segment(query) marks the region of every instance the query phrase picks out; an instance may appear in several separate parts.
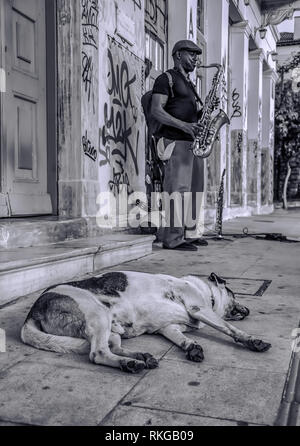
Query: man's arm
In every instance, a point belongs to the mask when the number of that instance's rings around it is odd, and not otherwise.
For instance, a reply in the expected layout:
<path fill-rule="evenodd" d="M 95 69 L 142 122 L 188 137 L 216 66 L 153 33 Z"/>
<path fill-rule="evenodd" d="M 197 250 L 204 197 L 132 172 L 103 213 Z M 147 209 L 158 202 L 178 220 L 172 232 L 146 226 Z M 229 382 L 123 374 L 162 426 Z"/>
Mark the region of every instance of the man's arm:
<path fill-rule="evenodd" d="M 154 93 L 152 96 L 152 102 L 151 113 L 155 118 L 159 122 L 164 125 L 174 127 L 179 129 L 195 138 L 199 131 L 199 127 L 197 123 L 188 123 L 180 120 L 174 117 L 165 111 L 164 107 L 165 107 L 168 100 L 168 96 L 162 94 Z"/>

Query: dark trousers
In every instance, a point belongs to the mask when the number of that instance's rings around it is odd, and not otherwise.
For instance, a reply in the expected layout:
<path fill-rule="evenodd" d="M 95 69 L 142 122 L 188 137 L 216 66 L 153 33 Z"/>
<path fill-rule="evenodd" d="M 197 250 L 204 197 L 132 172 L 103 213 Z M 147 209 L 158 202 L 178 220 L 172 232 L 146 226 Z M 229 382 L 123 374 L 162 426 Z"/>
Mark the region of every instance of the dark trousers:
<path fill-rule="evenodd" d="M 202 159 L 193 155 L 190 141 L 176 141 L 175 147 L 170 159 L 166 162 L 163 186 L 163 191 L 168 196 L 175 193 L 177 199 L 173 205 L 171 200 L 171 206 L 164 204 L 166 226 L 163 230 L 162 239 L 164 245 L 169 248 L 173 248 L 183 243 L 186 238 L 198 238 L 196 228 L 196 223 L 199 219 L 200 214 L 204 188 L 204 163 Z M 165 145 L 169 144 L 173 142 L 165 139 Z M 191 217 L 195 223 L 190 227 Z"/>

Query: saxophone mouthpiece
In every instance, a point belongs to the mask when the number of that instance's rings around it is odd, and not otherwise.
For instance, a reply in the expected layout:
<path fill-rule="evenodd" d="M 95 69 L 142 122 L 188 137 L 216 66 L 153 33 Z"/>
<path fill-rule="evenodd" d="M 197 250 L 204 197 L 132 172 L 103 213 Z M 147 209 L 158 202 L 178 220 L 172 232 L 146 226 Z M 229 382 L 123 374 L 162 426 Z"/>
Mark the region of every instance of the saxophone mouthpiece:
<path fill-rule="evenodd" d="M 206 68 L 204 69 L 214 68 L 221 69 L 222 67 L 222 65 L 217 63 L 212 64 L 208 65 L 201 65 L 200 61 L 197 65 L 197 68 Z"/>

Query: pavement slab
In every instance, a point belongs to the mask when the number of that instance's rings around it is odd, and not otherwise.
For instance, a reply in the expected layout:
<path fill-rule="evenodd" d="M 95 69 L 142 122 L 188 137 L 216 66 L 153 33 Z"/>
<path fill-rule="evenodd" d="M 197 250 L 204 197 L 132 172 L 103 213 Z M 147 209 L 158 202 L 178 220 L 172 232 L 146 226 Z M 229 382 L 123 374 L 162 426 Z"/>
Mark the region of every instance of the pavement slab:
<path fill-rule="evenodd" d="M 272 373 L 258 369 L 246 369 L 223 366 L 212 366 L 201 364 L 189 363 L 185 361 L 171 360 L 164 360 L 156 371 L 146 376 L 125 398 L 124 403 L 152 409 L 161 409 L 179 412 L 191 415 L 205 416 L 261 424 L 271 425 L 277 412 L 282 396 L 273 390 L 284 387 L 285 373 Z"/>
<path fill-rule="evenodd" d="M 24 361 L 0 373 L 0 392 L 1 396 L 0 407 L 0 418 L 12 422 L 43 426 L 66 426 L 70 425 L 83 426 L 89 426 L 96 425 L 110 412 L 120 399 L 124 397 L 140 378 L 122 373 L 111 373 L 110 369 L 93 371 L 71 367 L 43 364 L 36 362 Z"/>

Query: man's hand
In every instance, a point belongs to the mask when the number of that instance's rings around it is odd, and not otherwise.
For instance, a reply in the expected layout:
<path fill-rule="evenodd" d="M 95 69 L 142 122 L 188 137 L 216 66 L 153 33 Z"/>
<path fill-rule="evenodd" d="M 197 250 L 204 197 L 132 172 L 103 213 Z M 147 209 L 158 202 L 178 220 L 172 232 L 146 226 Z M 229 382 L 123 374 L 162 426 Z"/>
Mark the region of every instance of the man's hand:
<path fill-rule="evenodd" d="M 188 134 L 194 138 L 196 137 L 201 130 L 201 126 L 199 124 L 195 123 L 183 123 L 182 127 L 182 131 Z"/>

